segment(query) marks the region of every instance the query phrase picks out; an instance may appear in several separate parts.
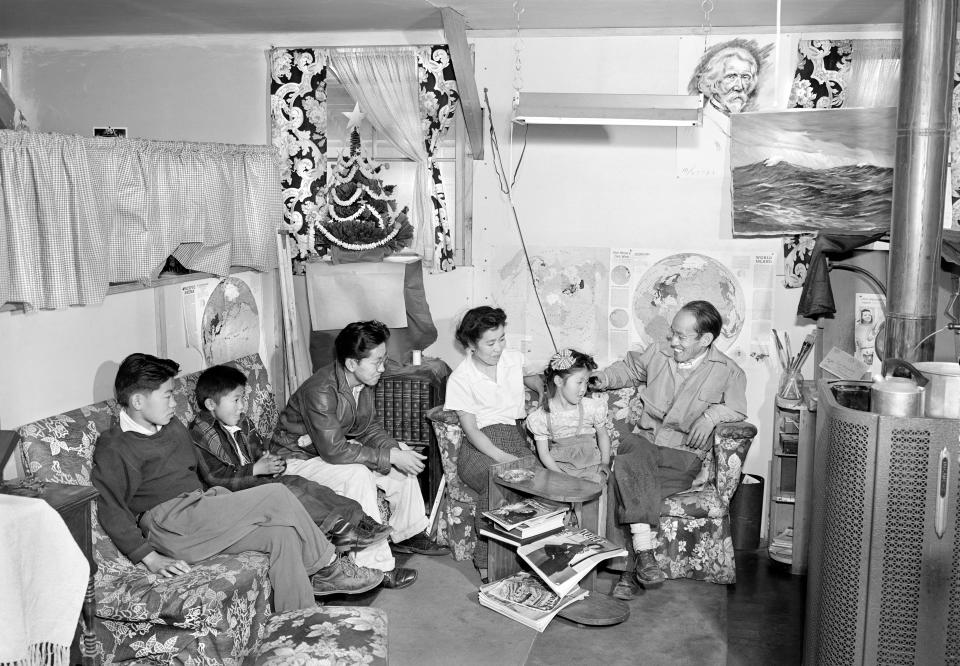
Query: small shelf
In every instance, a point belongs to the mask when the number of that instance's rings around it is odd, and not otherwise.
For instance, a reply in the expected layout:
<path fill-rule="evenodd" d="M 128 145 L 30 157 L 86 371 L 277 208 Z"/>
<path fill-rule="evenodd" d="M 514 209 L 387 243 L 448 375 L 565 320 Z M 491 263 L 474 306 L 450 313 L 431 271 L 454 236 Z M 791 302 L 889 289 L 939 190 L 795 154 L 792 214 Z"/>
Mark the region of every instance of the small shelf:
<path fill-rule="evenodd" d="M 769 469 L 770 484 L 768 497 L 767 532 L 771 560 L 783 563 L 794 574 L 805 574 L 807 567 L 807 546 L 809 539 L 809 510 L 812 475 L 812 453 L 815 442 L 815 383 L 805 381 L 802 386 L 803 399 L 796 401 L 775 400 L 772 451 Z"/>

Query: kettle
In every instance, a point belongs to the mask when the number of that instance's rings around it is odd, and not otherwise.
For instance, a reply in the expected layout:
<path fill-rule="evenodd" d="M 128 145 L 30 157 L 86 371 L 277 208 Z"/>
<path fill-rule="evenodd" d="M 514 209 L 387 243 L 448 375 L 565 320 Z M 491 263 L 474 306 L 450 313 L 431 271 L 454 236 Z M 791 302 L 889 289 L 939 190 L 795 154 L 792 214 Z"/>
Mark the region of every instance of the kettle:
<path fill-rule="evenodd" d="M 929 380 L 908 362 L 897 359 L 885 359 L 882 368 L 882 376 L 875 378 L 871 388 L 871 411 L 886 416 L 911 418 L 924 416 L 926 389 Z M 898 373 L 905 376 L 893 376 Z"/>

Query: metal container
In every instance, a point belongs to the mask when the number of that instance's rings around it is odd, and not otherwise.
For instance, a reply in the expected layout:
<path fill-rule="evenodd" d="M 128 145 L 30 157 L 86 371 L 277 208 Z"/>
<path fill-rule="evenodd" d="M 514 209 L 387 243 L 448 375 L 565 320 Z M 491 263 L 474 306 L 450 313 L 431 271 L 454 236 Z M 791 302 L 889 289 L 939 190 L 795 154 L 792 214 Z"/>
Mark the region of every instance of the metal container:
<path fill-rule="evenodd" d="M 949 362 L 919 362 L 912 365 L 929 380 L 926 390 L 925 405 L 925 417 L 946 418 L 960 419 L 960 364 Z"/>
<path fill-rule="evenodd" d="M 871 388 L 871 412 L 882 415 L 907 418 L 920 417 L 924 416 L 924 403 L 925 389 L 911 379 L 896 377 L 877 378 Z"/>

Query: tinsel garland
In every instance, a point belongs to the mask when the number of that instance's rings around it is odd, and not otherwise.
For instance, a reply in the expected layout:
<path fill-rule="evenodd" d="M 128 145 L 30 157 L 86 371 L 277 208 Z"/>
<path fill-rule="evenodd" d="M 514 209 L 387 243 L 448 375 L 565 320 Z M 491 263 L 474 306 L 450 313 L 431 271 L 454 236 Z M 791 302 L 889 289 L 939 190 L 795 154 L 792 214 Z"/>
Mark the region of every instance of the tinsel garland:
<path fill-rule="evenodd" d="M 317 224 L 318 227 L 323 235 L 331 242 L 344 249 L 357 251 L 373 249 L 385 245 L 394 239 L 401 229 L 401 225 L 395 225 L 389 234 L 382 239 L 373 243 L 359 244 L 346 243 L 338 239 L 328 232 L 328 230 L 321 224 Z"/>

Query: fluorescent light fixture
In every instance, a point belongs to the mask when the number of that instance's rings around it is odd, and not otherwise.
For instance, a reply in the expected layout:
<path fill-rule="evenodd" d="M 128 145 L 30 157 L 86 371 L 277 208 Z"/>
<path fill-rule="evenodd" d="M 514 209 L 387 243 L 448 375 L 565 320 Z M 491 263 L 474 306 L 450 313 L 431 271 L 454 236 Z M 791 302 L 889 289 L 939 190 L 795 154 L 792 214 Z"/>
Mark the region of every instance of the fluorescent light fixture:
<path fill-rule="evenodd" d="M 702 122 L 702 97 L 693 95 L 598 94 L 582 93 L 551 93 L 521 92 L 513 122 L 524 124 L 634 125 L 649 126 L 700 126 Z"/>

